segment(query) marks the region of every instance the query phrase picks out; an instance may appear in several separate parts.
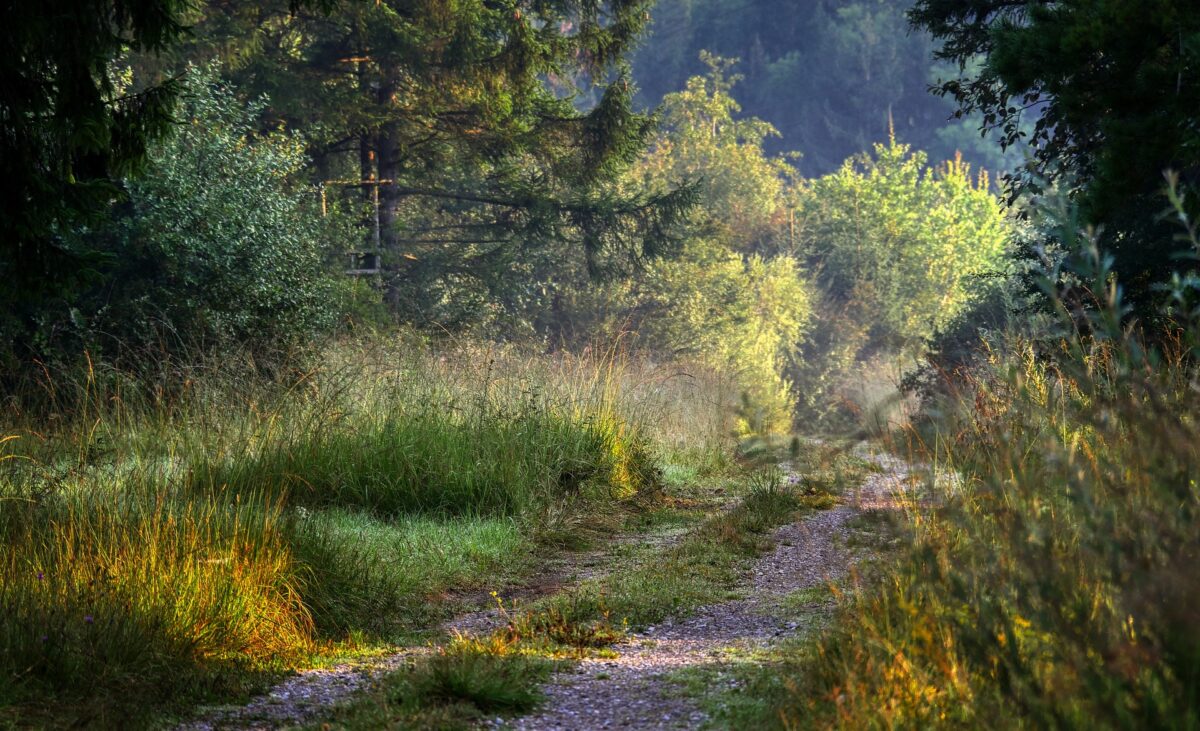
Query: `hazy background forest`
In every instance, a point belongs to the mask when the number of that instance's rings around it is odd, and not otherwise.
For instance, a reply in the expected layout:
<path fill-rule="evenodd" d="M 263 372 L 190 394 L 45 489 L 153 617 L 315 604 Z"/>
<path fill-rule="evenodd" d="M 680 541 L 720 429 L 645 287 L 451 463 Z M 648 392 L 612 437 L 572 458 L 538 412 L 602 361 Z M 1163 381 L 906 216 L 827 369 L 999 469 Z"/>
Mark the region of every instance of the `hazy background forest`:
<path fill-rule="evenodd" d="M 671 520 L 695 530 L 664 566 L 533 608 L 500 639 L 455 645 L 379 711 L 396 727 L 472 724 L 492 709 L 478 694 L 545 679 L 545 658 L 578 657 L 721 593 L 774 526 L 833 503 L 869 468 L 829 446 L 866 439 L 931 468 L 876 563 L 844 594 L 826 632 L 744 677 L 749 698 L 729 727 L 1195 726 L 1200 723 L 1200 649 L 1195 599 L 1200 315 L 1195 185 L 1200 163 L 1200 13 L 1184 1 L 724 0 L 490 0 L 51 3 L 12 12 L 0 68 L 4 208 L 0 223 L 0 594 L 0 725 L 160 725 L 201 700 L 238 698 L 290 670 L 426 638 L 475 591 L 529 581 L 546 558 Z M 772 471 L 780 460 L 815 471 L 786 487 Z"/>
<path fill-rule="evenodd" d="M 901 141 L 927 153 L 932 161 L 950 160 L 960 153 L 968 163 L 996 174 L 1010 171 L 1025 161 L 1020 148 L 1005 150 L 979 133 L 982 119 L 976 114 L 957 119 L 954 101 L 930 94 L 930 86 L 957 75 L 955 64 L 933 59 L 937 45 L 927 31 L 908 27 L 905 2 L 810 2 L 783 7 L 771 2 L 706 2 L 702 0 L 669 0 L 655 4 L 654 21 L 644 44 L 633 54 L 633 74 L 639 85 L 638 101 L 651 106 L 705 70 L 697 50 L 741 60 L 738 70 L 745 78 L 736 95 L 745 114 L 768 122 L 780 133 L 763 141 L 770 153 L 800 152 L 796 167 L 810 178 L 835 171 L 847 159 L 885 140 L 891 123 Z"/>

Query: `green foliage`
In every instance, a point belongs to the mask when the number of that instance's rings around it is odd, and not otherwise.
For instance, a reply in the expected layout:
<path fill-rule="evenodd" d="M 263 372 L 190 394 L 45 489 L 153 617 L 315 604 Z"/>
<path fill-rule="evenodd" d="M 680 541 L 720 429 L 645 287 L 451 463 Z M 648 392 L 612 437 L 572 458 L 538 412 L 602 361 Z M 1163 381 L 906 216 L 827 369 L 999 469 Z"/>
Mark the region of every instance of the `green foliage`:
<path fill-rule="evenodd" d="M 699 55 L 708 67 L 708 75 L 689 78 L 684 90 L 663 97 L 663 130 L 637 171 L 659 184 L 676 180 L 699 180 L 702 205 L 694 219 L 704 238 L 716 239 L 738 251 L 777 251 L 780 247 L 778 214 L 784 202 L 785 184 L 797 175 L 784 158 L 771 156 L 764 151 L 764 142 L 780 135 L 774 127 L 758 118 L 737 116 L 742 111 L 731 90 L 743 77 L 729 73 L 735 62 L 703 52 Z"/>
<path fill-rule="evenodd" d="M 640 305 L 648 312 L 639 331 L 643 342 L 671 353 L 686 353 L 690 358 L 735 375 L 743 390 L 738 431 L 743 434 L 786 431 L 790 424 L 794 398 L 791 384 L 784 375 L 790 353 L 803 336 L 811 312 L 810 293 L 794 261 L 786 257 L 766 259 L 754 254 L 745 259 L 730 251 L 703 256 L 686 249 L 683 257 L 653 266 L 647 274 Z"/>
<path fill-rule="evenodd" d="M 86 4 L 65 0 L 7 8 L 0 38 L 9 52 L 0 63 L 0 117 L 5 121 L 0 146 L 5 172 L 0 188 L 5 203 L 0 213 L 0 279 L 6 283 L 0 295 L 0 338 L 16 340 L 28 337 L 42 306 L 63 295 L 61 288 L 76 286 L 96 260 L 62 241 L 63 232 L 102 213 L 118 191 L 109 177 L 123 174 L 143 162 L 147 145 L 170 131 L 170 107 L 178 88 L 169 83 L 124 94 L 115 85 L 108 65 L 130 46 L 158 53 L 184 32 L 179 17 L 185 3 L 178 0 L 154 0 L 142 3 L 117 1 Z"/>
<path fill-rule="evenodd" d="M 378 194 L 378 241 L 373 211 L 347 247 L 382 253 L 382 292 L 390 308 L 407 321 L 458 329 L 491 316 L 519 316 L 532 288 L 565 265 L 599 276 L 607 258 L 625 262 L 659 254 L 671 246 L 670 225 L 692 201 L 689 190 L 623 190 L 608 185 L 640 155 L 655 125 L 652 116 L 635 112 L 621 61 L 646 24 L 648 0 L 609 2 L 554 0 L 550 2 L 386 2 L 345 4 L 328 18 L 289 12 L 286 4 L 239 1 L 198 7 L 193 41 L 180 56 L 205 59 L 218 51 L 230 59 L 225 72 L 251 93 L 268 93 L 272 105 L 262 113 L 267 125 L 281 121 L 307 135 L 318 176 L 332 183 L 330 197 L 346 197 L 372 211 Z M 144 75 L 163 74 L 172 64 L 140 59 L 137 66 Z"/>
<path fill-rule="evenodd" d="M 632 174 L 659 187 L 676 180 L 698 180 L 699 205 L 682 227 L 683 246 L 675 256 L 649 263 L 640 273 L 597 294 L 579 296 L 580 310 L 601 312 L 610 327 L 634 328 L 640 336 L 639 345 L 660 352 L 681 355 L 736 377 L 744 393 L 739 428 L 741 433 L 787 431 L 795 396 L 784 374 L 790 356 L 808 328 L 812 295 L 795 260 L 779 252 L 786 249 L 787 230 L 781 224 L 787 180 L 795 174 L 783 159 L 766 156 L 761 142 L 775 130 L 759 120 L 734 118 L 739 108 L 730 91 L 737 78 L 728 75 L 729 61 L 707 56 L 710 76 L 693 78 L 685 91 L 667 96 L 664 105 L 664 130 Z"/>
<path fill-rule="evenodd" d="M 1000 201 L 990 192 L 986 172 L 974 179 L 968 166 L 958 159 L 930 169 L 926 155 L 894 142 L 875 145 L 874 154 L 849 159 L 837 172 L 812 181 L 801 194 L 800 217 L 804 220 L 803 247 L 820 269 L 818 277 L 832 307 L 851 311 L 856 327 L 869 333 L 869 347 L 912 348 L 949 322 L 969 302 L 971 278 L 994 269 L 1000 262 L 1011 232 Z"/>
<path fill-rule="evenodd" d="M 898 360 L 903 367 L 921 352 L 932 333 L 945 328 L 974 301 L 981 277 L 999 271 L 1013 235 L 1013 225 L 1000 201 L 990 189 L 986 172 L 973 177 L 969 166 L 958 159 L 930 168 L 925 154 L 893 141 L 875 146 L 874 153 L 847 160 L 837 172 L 806 182 L 797 195 L 798 247 L 807 258 L 821 293 L 818 324 L 791 376 L 806 387 L 802 402 L 805 413 L 833 417 L 838 413 L 837 394 L 847 378 L 862 380 L 861 364 L 869 360 Z"/>
<path fill-rule="evenodd" d="M 186 35 L 184 16 L 191 3 L 175 0 L 79 2 L 75 0 L 54 0 L 34 5 L 26 4 L 6 9 L 0 40 L 9 52 L 0 64 L 0 119 L 5 120 L 0 149 L 6 171 L 0 186 L 5 204 L 0 213 L 0 278 L 6 285 L 0 292 L 0 355 L 32 348 L 43 355 L 53 331 L 71 320 L 79 288 L 105 282 L 102 253 L 83 245 L 71 235 L 75 229 L 101 221 L 120 193 L 116 180 L 141 169 L 151 145 L 171 134 L 172 110 L 181 88 L 174 77 L 128 87 L 120 83 L 114 67 L 130 51 L 158 57 Z M 331 0 L 291 0 L 289 8 L 332 5 Z"/>
<path fill-rule="evenodd" d="M 1186 188 L 1200 161 L 1200 133 L 1193 121 L 1200 96 L 1200 17 L 1187 0 L 1073 2 L 981 0 L 965 4 L 954 0 L 919 0 L 910 12 L 914 23 L 944 43 L 938 56 L 956 64 L 961 72 L 940 84 L 940 92 L 954 99 L 963 113 L 980 113 L 987 126 L 997 128 L 1001 144 L 1029 142 L 1035 157 L 1019 178 L 1017 192 L 1040 193 L 1050 184 L 1075 194 L 1085 221 L 1104 227 L 1103 242 L 1142 316 L 1152 316 L 1153 283 L 1169 275 L 1177 245 L 1175 228 L 1160 218 L 1164 170 L 1184 171 Z M 1032 113 L 1037 119 L 1031 131 L 1025 122 Z"/>
<path fill-rule="evenodd" d="M 128 182 L 128 202 L 117 210 L 113 223 L 87 240 L 101 239 L 113 260 L 93 326 L 128 342 L 160 337 L 159 328 L 188 343 L 231 342 L 262 348 L 308 338 L 328 330 L 340 313 L 331 269 L 327 261 L 336 229 L 321 217 L 316 190 L 295 181 L 307 162 L 303 138 L 277 131 L 257 135 L 254 128 L 266 102 L 244 103 L 215 78 L 215 68 L 192 70 L 178 111 L 178 133 L 152 149 L 144 174 Z"/>

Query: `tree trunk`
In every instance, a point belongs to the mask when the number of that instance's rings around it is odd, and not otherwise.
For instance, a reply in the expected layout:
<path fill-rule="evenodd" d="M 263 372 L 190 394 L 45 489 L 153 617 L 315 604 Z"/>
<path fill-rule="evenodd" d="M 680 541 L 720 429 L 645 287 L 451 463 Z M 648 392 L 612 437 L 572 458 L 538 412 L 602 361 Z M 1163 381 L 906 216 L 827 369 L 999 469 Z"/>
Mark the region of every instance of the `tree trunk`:
<path fill-rule="evenodd" d="M 377 203 L 380 250 L 385 256 L 387 279 L 387 300 L 393 304 L 397 293 L 394 285 L 398 274 L 396 270 L 400 257 L 397 226 L 400 192 L 398 188 L 401 158 L 398 125 L 393 121 L 388 121 L 379 128 L 376 135 L 376 161 L 380 183 L 376 188 L 378 195 Z M 392 106 L 392 98 L 397 88 L 394 75 L 385 71 L 377 90 L 377 104 L 380 109 L 387 109 Z"/>

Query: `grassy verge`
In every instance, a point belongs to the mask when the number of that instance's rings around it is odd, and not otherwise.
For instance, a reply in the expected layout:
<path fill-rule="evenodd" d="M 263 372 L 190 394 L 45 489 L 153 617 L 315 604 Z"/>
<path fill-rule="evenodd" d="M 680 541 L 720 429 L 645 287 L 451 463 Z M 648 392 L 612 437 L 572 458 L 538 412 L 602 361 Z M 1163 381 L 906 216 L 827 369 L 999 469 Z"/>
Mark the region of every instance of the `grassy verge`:
<path fill-rule="evenodd" d="M 226 364 L 150 378 L 95 367 L 45 380 L 38 395 L 13 401 L 0 435 L 0 675 L 0 724 L 35 719 L 36 725 L 147 725 L 159 711 L 202 699 L 238 697 L 323 655 L 411 636 L 447 615 L 449 594 L 517 581 L 533 567 L 537 552 L 563 544 L 562 538 L 612 528 L 625 515 L 658 504 L 661 482 L 654 451 L 687 441 L 717 455 L 723 418 L 698 379 L 683 380 L 618 358 L 528 357 L 470 346 L 440 354 L 406 343 L 335 348 L 315 367 L 272 380 Z"/>
<path fill-rule="evenodd" d="M 780 669 L 781 686 L 759 690 L 764 728 L 1200 728 L 1200 574 L 1194 569 L 1200 553 L 1200 393 L 1196 364 L 1197 320 L 1149 342 L 1123 327 L 1116 287 L 1106 280 L 1094 290 L 1113 293 L 1115 303 L 1101 303 L 1086 332 L 1046 343 L 1013 336 L 998 344 L 940 407 L 940 416 L 917 442 L 928 461 L 945 465 L 962 479 L 928 486 L 936 499 L 911 514 L 912 550 L 885 569 L 877 581 L 848 596 L 831 630 L 815 644 L 796 649 Z"/>

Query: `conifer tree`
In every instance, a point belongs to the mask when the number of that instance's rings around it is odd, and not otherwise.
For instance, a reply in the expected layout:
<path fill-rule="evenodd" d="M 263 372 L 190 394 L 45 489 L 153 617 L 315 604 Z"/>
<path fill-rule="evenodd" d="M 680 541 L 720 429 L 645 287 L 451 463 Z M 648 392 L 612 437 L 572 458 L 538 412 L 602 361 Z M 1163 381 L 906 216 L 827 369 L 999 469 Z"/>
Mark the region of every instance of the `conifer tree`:
<path fill-rule="evenodd" d="M 120 195 L 115 179 L 137 170 L 144 161 L 149 144 L 172 131 L 172 109 L 180 86 L 170 77 L 131 88 L 120 87 L 113 76 L 114 62 L 132 50 L 155 56 L 168 50 L 186 33 L 187 0 L 46 0 L 35 3 L 9 3 L 0 26 L 0 44 L 6 50 L 0 58 L 0 158 L 3 165 L 0 193 L 0 340 L 23 339 L 40 324 L 47 301 L 68 300 L 73 287 L 90 275 L 99 255 L 73 247 L 64 235 L 70 228 L 93 221 Z M 293 0 L 284 7 L 294 11 L 303 5 L 328 9 L 334 0 Z"/>
<path fill-rule="evenodd" d="M 321 179 L 360 188 L 369 215 L 378 194 L 378 234 L 389 301 L 404 313 L 421 318 L 435 290 L 441 299 L 455 296 L 447 281 L 481 280 L 489 286 L 536 251 L 557 247 L 562 256 L 582 255 L 593 275 L 603 274 L 606 262 L 655 255 L 671 244 L 670 224 L 691 201 L 691 189 L 630 191 L 609 184 L 644 149 L 655 119 L 632 111 L 632 88 L 621 62 L 646 23 L 649 0 L 556 0 L 537 2 L 522 0 L 401 0 L 345 5 L 330 16 L 303 12 L 289 15 L 286 6 L 226 0 L 211 4 L 197 24 L 195 55 L 223 48 L 239 86 L 271 95 L 273 119 L 306 130 Z M 235 35 L 252 39 L 224 47 L 221 40 Z M 372 223 L 362 237 L 370 247 Z"/>
<path fill-rule="evenodd" d="M 1008 144 L 1024 141 L 1030 130 L 1022 122 L 1035 118 L 1030 143 L 1036 155 L 1013 192 L 1040 193 L 1048 182 L 1073 193 L 1087 222 L 1103 226 L 1103 244 L 1115 257 L 1115 268 L 1135 301 L 1146 302 L 1153 293 L 1153 283 L 1177 266 L 1178 227 L 1162 215 L 1168 206 L 1163 171 L 1180 173 L 1193 218 L 1197 210 L 1195 191 L 1200 169 L 1200 128 L 1195 121 L 1200 98 L 1200 16 L 1191 0 L 1100 0 L 1057 2 L 1046 0 L 918 0 L 909 17 L 943 43 L 939 57 L 957 64 L 963 73 L 943 81 L 939 91 L 957 101 L 961 114 L 976 114 Z"/>

